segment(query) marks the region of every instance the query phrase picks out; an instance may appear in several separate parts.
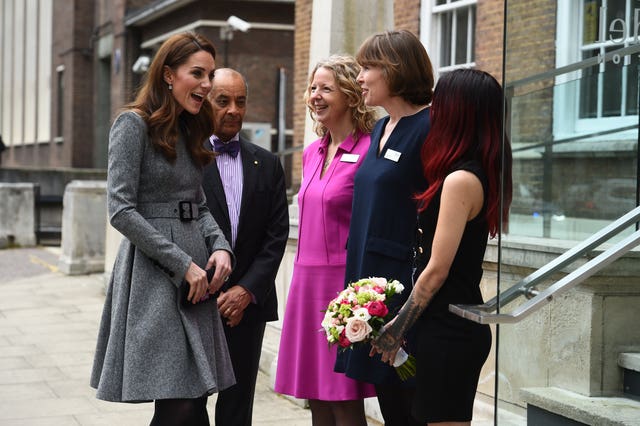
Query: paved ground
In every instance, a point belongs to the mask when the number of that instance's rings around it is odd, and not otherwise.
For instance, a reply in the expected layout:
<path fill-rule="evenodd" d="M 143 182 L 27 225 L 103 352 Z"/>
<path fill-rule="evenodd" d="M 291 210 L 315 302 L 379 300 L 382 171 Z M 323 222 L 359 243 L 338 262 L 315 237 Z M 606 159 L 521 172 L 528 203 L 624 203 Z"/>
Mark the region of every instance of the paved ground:
<path fill-rule="evenodd" d="M 148 425 L 153 411 L 153 404 L 122 404 L 99 401 L 88 384 L 95 346 L 98 326 L 104 300 L 103 274 L 68 276 L 58 271 L 59 248 L 33 248 L 0 250 L 0 426 L 113 426 L 127 426 Z M 254 425 L 311 426 L 310 411 L 271 390 L 269 375 L 259 372 L 254 409 Z M 269 371 L 278 346 L 279 335 L 268 326 L 263 349 L 261 367 L 263 371 Z M 487 426 L 493 424 L 491 411 L 487 411 L 488 405 L 476 402 L 473 426 Z M 209 413 L 213 420 L 215 395 L 209 401 Z M 369 426 L 381 426 L 377 421 L 368 419 Z M 377 408 L 373 398 L 373 410 L 375 417 Z"/>
<path fill-rule="evenodd" d="M 95 345 L 98 325 L 104 299 L 102 275 L 67 276 L 57 271 L 58 250 L 46 248 L 0 250 L 0 426 L 28 425 L 32 426 L 147 425 L 152 415 L 152 404 L 121 404 L 98 401 L 88 383 Z M 254 425 L 311 425 L 310 412 L 271 391 L 266 374 L 260 373 L 257 388 L 254 413 Z M 210 399 L 209 410 L 212 419 L 214 399 Z"/>

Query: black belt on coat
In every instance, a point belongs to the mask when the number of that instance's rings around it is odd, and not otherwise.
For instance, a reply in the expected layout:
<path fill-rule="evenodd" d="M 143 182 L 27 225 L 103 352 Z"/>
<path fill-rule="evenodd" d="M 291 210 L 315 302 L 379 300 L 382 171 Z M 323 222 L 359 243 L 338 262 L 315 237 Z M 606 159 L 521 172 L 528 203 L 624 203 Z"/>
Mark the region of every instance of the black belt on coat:
<path fill-rule="evenodd" d="M 136 210 L 144 217 L 149 219 L 154 218 L 162 218 L 179 219 L 183 221 L 189 221 L 197 219 L 198 215 L 198 204 L 191 201 L 172 201 L 174 202 L 141 203 L 137 205 Z"/>

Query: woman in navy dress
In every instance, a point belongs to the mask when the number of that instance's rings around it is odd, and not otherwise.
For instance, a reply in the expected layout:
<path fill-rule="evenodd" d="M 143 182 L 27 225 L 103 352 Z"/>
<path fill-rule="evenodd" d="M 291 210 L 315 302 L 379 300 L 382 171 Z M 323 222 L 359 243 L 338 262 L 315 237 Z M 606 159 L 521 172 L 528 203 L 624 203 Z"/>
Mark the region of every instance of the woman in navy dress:
<path fill-rule="evenodd" d="M 355 176 L 352 217 L 347 246 L 346 283 L 373 276 L 397 279 L 410 289 L 412 280 L 414 238 L 416 226 L 417 206 L 413 196 L 427 188 L 420 161 L 420 151 L 429 130 L 429 109 L 434 81 L 431 63 L 424 47 L 417 37 L 410 32 L 402 30 L 376 34 L 367 39 L 359 49 L 356 58 L 362 69 L 358 77 L 366 106 L 382 106 L 390 114 L 378 121 L 371 135 L 371 144 L 364 161 Z M 392 367 L 380 361 L 380 357 L 370 358 L 368 347 L 338 353 L 336 371 L 343 372 L 349 377 L 374 384 L 383 417 L 386 425 L 411 425 L 410 408 L 414 387 L 413 381 L 401 382 Z M 409 291 L 404 294 L 397 295 L 393 304 L 398 309 L 404 303 Z"/>
<path fill-rule="evenodd" d="M 479 285 L 482 274 L 482 264 L 488 237 L 494 237 L 507 220 L 511 197 L 511 153 L 508 141 L 503 132 L 503 92 L 497 81 L 487 73 L 476 70 L 457 70 L 443 75 L 436 86 L 431 112 L 432 128 L 422 150 L 422 159 L 429 186 L 418 198 L 420 203 L 419 225 L 424 230 L 423 253 L 418 255 L 415 285 L 407 301 L 391 324 L 373 344 L 375 351 L 382 353 L 382 361 L 392 362 L 406 334 L 414 324 L 418 335 L 416 390 L 411 414 L 423 424 L 442 423 L 470 424 L 479 374 L 491 348 L 491 333 L 488 325 L 475 324 L 448 311 L 449 304 L 482 304 L 483 300 Z M 503 178 L 504 198 L 500 206 L 500 182 Z"/>

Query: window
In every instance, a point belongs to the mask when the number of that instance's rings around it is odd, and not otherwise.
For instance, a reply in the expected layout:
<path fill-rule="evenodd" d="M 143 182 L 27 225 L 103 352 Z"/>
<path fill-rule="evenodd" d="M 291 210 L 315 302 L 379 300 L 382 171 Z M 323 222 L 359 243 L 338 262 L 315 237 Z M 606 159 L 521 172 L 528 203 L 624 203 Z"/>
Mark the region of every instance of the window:
<path fill-rule="evenodd" d="M 19 146 L 39 142 L 48 142 L 50 138 L 51 68 L 52 0 L 1 0 L 0 5 L 0 131 L 6 144 Z"/>
<path fill-rule="evenodd" d="M 559 139 L 592 134 L 605 130 L 621 129 L 637 123 L 638 105 L 638 53 L 619 55 L 614 53 L 621 49 L 636 46 L 640 49 L 640 41 L 637 34 L 640 15 L 639 3 L 635 0 L 581 0 L 577 7 L 566 2 L 558 2 L 557 17 L 557 68 L 591 59 L 596 59 L 597 65 L 586 67 L 557 79 L 558 89 L 555 94 L 554 135 Z M 607 53 L 614 54 L 612 60 L 603 60 Z M 619 138 L 626 139 L 625 134 L 618 134 Z"/>
<path fill-rule="evenodd" d="M 579 118 L 591 118 L 625 116 L 637 114 L 637 72 L 638 62 L 637 55 L 628 55 L 618 60 L 601 63 L 598 68 L 594 67 L 584 70 L 580 88 Z M 633 28 L 626 27 L 634 18 L 631 0 L 583 0 L 582 15 L 582 39 L 580 43 L 581 60 L 588 59 L 594 57 L 603 57 L 606 53 L 627 46 L 638 41 L 633 39 Z M 599 22 L 604 18 L 605 23 Z M 605 30 L 604 36 L 601 30 Z"/>
<path fill-rule="evenodd" d="M 474 48 L 475 38 L 476 0 L 423 0 L 422 4 L 421 19 L 423 26 L 421 33 L 428 37 L 430 55 L 434 66 L 439 74 L 456 68 L 471 67 L 475 65 L 475 55 Z"/>

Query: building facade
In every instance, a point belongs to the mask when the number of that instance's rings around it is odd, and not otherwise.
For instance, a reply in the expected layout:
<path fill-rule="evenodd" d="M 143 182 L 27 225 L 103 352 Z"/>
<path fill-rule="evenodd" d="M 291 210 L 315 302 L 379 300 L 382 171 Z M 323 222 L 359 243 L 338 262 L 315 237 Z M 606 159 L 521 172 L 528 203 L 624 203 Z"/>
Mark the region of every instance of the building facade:
<path fill-rule="evenodd" d="M 134 67 L 137 61 L 151 58 L 158 47 L 169 35 L 179 31 L 197 31 L 211 39 L 217 49 L 217 67 L 234 67 L 246 76 L 250 89 L 250 101 L 246 119 L 255 136 L 270 149 L 281 151 L 291 144 L 293 107 L 287 100 L 292 99 L 294 0 L 255 1 L 137 0 L 96 1 L 2 0 L 0 4 L 0 56 L 2 60 L 0 67 L 0 133 L 7 148 L 1 155 L 3 167 L 105 168 L 110 124 L 117 112 L 133 98 L 144 74 L 144 67 Z M 247 23 L 250 28 L 240 31 L 227 22 L 231 15 Z"/>
<path fill-rule="evenodd" d="M 539 271 L 638 204 L 638 74 L 640 7 L 634 0 L 260 0 L 124 0 L 106 1 L 0 0 L 0 133 L 8 148 L 1 154 L 2 167 L 105 167 L 108 126 L 120 107 L 130 100 L 142 78 L 145 59 L 174 31 L 196 30 L 210 37 L 218 49 L 217 66 L 232 66 L 248 76 L 250 101 L 247 118 L 256 134 L 267 132 L 270 149 L 283 155 L 290 191 L 295 194 L 301 179 L 301 150 L 315 139 L 302 97 L 314 62 L 333 53 L 355 53 L 361 42 L 371 33 L 399 27 L 415 32 L 428 50 L 438 76 L 458 67 L 480 68 L 493 74 L 504 86 L 506 131 L 513 150 L 514 192 L 508 232 L 489 242 L 482 285 L 485 298 L 493 300 L 505 318 L 573 274 L 596 257 L 637 234 L 634 220 L 608 243 L 590 246 L 575 264 L 563 263 L 543 275 Z M 635 248 L 565 293 L 549 296 L 544 305 L 525 318 L 492 327 L 494 338 L 492 353 L 482 372 L 476 406 L 488 406 L 497 424 L 548 424 L 558 418 L 586 424 L 634 424 L 640 409 L 626 377 L 640 350 L 637 307 L 640 303 L 640 256 Z M 280 312 L 282 318 L 296 245 L 295 200 L 293 196 L 291 238 L 278 277 Z M 229 27 L 228 18 L 233 15 L 251 24 L 248 32 Z M 489 318 L 491 325 L 503 320 Z"/>
<path fill-rule="evenodd" d="M 300 0 L 296 1 L 295 93 L 302 93 L 306 87 L 309 69 L 319 56 L 344 52 L 353 54 L 369 33 L 403 27 L 417 34 L 430 54 L 437 76 L 462 66 L 486 70 L 503 83 L 506 96 L 505 113 L 506 129 L 513 151 L 514 192 L 508 232 L 489 242 L 482 285 L 484 295 L 504 316 L 478 315 L 478 319 L 489 323 L 514 322 L 493 327 L 494 347 L 482 374 L 475 406 L 489 404 L 496 424 L 575 424 L 633 424 L 640 416 L 640 409 L 625 378 L 632 375 L 624 361 L 640 351 L 640 336 L 635 327 L 640 291 L 637 249 L 632 249 L 611 265 L 589 274 L 587 280 L 572 278 L 596 256 L 607 256 L 619 240 L 637 239 L 634 225 L 626 227 L 606 245 L 587 248 L 576 262 L 553 267 L 569 249 L 576 250 L 599 230 L 638 205 L 638 68 L 640 7 L 632 0 L 587 0 L 576 2 L 546 0 L 428 0 L 363 1 Z M 294 110 L 294 144 L 305 146 L 313 140 L 303 105 Z M 336 27 L 349 34 L 343 44 L 327 42 L 328 37 L 313 29 L 321 23 L 326 28 Z M 571 290 L 540 303 L 537 294 L 556 290 L 555 284 L 576 279 Z M 541 305 L 525 319 L 514 319 L 527 305 Z M 343 10 L 357 11 L 358 24 L 350 23 Z M 374 21 L 365 35 L 357 29 Z"/>

